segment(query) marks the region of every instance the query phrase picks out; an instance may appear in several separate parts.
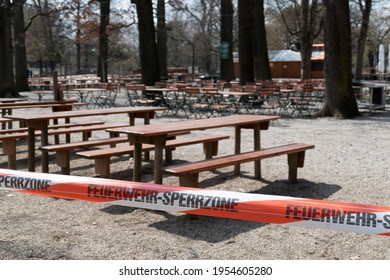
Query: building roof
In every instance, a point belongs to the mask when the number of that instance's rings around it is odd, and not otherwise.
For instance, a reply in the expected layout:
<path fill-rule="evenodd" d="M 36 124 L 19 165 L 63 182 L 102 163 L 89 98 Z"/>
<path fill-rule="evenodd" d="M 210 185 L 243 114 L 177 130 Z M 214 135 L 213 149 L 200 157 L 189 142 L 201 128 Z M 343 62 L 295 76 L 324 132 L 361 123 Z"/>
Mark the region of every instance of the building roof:
<path fill-rule="evenodd" d="M 274 62 L 277 61 L 301 61 L 301 56 L 300 52 L 289 50 L 275 50 L 273 51 L 269 51 L 269 60 Z M 324 51 L 318 50 L 313 50 L 312 55 L 312 60 L 324 60 Z"/>
<path fill-rule="evenodd" d="M 301 57 L 300 52 L 298 52 L 290 50 L 272 50 L 274 51 L 269 51 L 269 60 L 272 61 L 301 61 Z"/>

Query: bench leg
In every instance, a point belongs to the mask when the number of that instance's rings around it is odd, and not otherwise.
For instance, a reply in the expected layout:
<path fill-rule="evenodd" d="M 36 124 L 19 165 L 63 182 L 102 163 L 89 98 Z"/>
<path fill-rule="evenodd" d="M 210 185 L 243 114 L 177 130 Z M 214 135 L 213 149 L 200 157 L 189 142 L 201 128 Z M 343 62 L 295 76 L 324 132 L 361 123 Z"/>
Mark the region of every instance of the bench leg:
<path fill-rule="evenodd" d="M 55 144 L 59 144 L 60 142 L 60 140 L 59 135 L 55 135 L 54 137 L 55 141 L 54 140 Z M 54 125 L 58 125 L 58 119 L 53 119 L 53 123 Z"/>
<path fill-rule="evenodd" d="M 297 171 L 299 166 L 300 168 L 304 166 L 304 162 L 305 152 L 303 151 L 304 152 L 300 152 L 292 154 L 288 154 L 288 160 L 289 170 L 288 183 L 294 184 L 297 183 Z"/>
<path fill-rule="evenodd" d="M 109 134 L 111 139 L 112 138 L 119 137 L 119 133 L 111 132 Z M 112 148 L 116 147 L 116 146 L 115 142 L 114 144 L 110 144 L 111 149 Z"/>
<path fill-rule="evenodd" d="M 4 155 L 8 155 L 8 168 L 16 170 L 16 140 L 14 139 L 10 139 L 12 140 L 4 140 L 2 143 L 3 147 L 3 151 Z"/>
<path fill-rule="evenodd" d="M 109 157 L 106 157 L 102 158 L 96 158 L 95 161 L 95 173 L 100 175 L 101 177 L 108 178 L 110 174 L 110 159 Z"/>
<path fill-rule="evenodd" d="M 165 152 L 165 162 L 168 163 L 172 162 L 173 158 L 173 150 L 175 149 L 166 149 Z"/>
<path fill-rule="evenodd" d="M 198 187 L 198 183 L 199 175 L 198 173 L 196 174 L 183 175 L 179 177 L 179 185 L 185 187 Z"/>
<path fill-rule="evenodd" d="M 218 141 L 214 142 L 204 143 L 203 145 L 204 149 L 205 159 L 210 159 L 214 156 L 217 156 L 218 154 Z"/>
<path fill-rule="evenodd" d="M 61 174 L 65 175 L 69 175 L 70 173 L 70 152 L 68 151 L 57 151 L 56 154 L 56 159 L 57 165 L 61 167 Z"/>
<path fill-rule="evenodd" d="M 82 135 L 82 140 L 84 141 L 88 141 L 88 140 L 92 135 L 92 133 L 90 132 L 83 132 Z"/>

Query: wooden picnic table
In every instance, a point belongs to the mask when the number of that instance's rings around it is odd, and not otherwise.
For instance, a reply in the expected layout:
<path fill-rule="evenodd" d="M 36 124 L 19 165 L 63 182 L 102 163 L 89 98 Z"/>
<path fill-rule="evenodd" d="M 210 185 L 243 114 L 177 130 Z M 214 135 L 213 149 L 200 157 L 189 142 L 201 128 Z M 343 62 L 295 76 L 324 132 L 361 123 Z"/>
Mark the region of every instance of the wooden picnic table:
<path fill-rule="evenodd" d="M 153 106 L 144 107 L 138 106 L 140 107 L 127 107 L 103 109 L 69 111 L 66 111 L 28 115 L 24 114 L 7 116 L 9 118 L 20 121 L 23 121 L 28 129 L 28 170 L 35 172 L 35 130 L 41 130 L 41 146 L 48 146 L 48 127 L 50 120 L 63 118 L 69 122 L 70 118 L 94 116 L 99 116 L 115 114 L 122 114 L 127 113 L 129 117 L 129 125 L 132 126 L 135 124 L 135 118 L 144 118 L 145 124 L 149 124 L 151 118 L 153 118 L 156 111 L 160 111 L 166 109 L 163 107 L 151 107 Z M 48 171 L 48 154 L 46 151 L 42 151 L 42 172 L 47 173 Z"/>
<path fill-rule="evenodd" d="M 31 106 L 36 105 L 43 105 L 62 104 L 66 104 L 78 102 L 78 100 L 76 99 L 65 99 L 61 101 L 52 100 L 48 101 L 26 101 L 26 99 L 22 100 L 21 100 L 14 102 L 11 103 L 7 102 L 0 103 L 0 108 L 10 106 L 14 106 L 12 107 L 31 105 Z"/>
<path fill-rule="evenodd" d="M 30 101 L 24 102 L 2 103 L 0 105 L 1 115 L 3 118 L 12 115 L 12 110 L 22 109 L 45 108 L 52 108 L 52 112 L 59 111 L 65 111 L 72 110 L 73 106 L 82 106 L 86 103 L 81 103 L 74 99 L 69 99 L 71 100 L 55 101 L 34 102 Z M 12 122 L 9 123 L 9 128 L 12 128 Z M 2 124 L 2 129 L 5 129 L 5 123 Z"/>
<path fill-rule="evenodd" d="M 109 132 L 123 133 L 128 135 L 130 141 L 134 143 L 134 160 L 133 181 L 141 181 L 142 147 L 142 143 L 155 145 L 154 154 L 155 159 L 154 166 L 154 182 L 158 184 L 162 184 L 163 151 L 169 134 L 192 131 L 218 128 L 231 126 L 235 127 L 235 153 L 238 154 L 241 150 L 241 128 L 248 128 L 253 129 L 254 133 L 254 150 L 260 150 L 260 130 L 267 130 L 271 120 L 278 120 L 279 116 L 244 115 L 234 115 L 230 116 L 220 117 L 206 119 L 188 120 L 184 121 L 163 123 L 148 125 L 144 125 L 129 127 L 125 127 L 113 129 L 108 129 Z M 260 162 L 255 162 L 255 169 L 260 177 Z M 235 169 L 235 173 L 239 173 L 239 164 Z"/>
<path fill-rule="evenodd" d="M 67 110 L 64 108 L 71 108 L 74 106 L 79 106 L 86 105 L 85 103 L 81 102 L 74 102 L 70 103 L 63 103 L 43 104 L 36 104 L 32 105 L 30 104 L 20 105 L 20 104 L 15 106 L 12 104 L 7 105 L 9 106 L 0 106 L 0 108 L 2 111 L 2 115 L 3 117 L 8 114 L 8 115 L 12 115 L 12 110 L 21 109 L 25 109 L 44 108 L 52 108 L 54 112 L 56 107 L 57 108 L 61 108 Z"/>

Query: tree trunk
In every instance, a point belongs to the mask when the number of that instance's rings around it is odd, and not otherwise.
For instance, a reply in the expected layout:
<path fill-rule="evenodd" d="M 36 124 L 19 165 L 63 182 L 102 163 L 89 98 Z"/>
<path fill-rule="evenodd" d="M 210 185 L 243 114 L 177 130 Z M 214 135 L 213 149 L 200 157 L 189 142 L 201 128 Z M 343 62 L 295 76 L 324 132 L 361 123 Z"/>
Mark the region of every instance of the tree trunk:
<path fill-rule="evenodd" d="M 76 26 L 76 36 L 75 40 L 76 50 L 76 74 L 80 74 L 81 72 L 81 3 L 80 1 L 76 1 Z"/>
<path fill-rule="evenodd" d="M 153 9 L 151 0 L 135 0 L 136 4 L 138 20 L 139 40 L 139 48 L 141 64 L 142 81 L 144 84 L 149 86 L 160 80 L 159 69 L 158 54 L 156 41 L 155 36 L 155 29 L 153 19 Z"/>
<path fill-rule="evenodd" d="M 110 0 L 99 0 L 100 4 L 100 15 L 99 38 L 99 44 L 98 67 L 98 76 L 101 82 L 106 83 L 107 81 L 107 74 L 108 66 L 107 62 L 108 58 L 108 37 L 107 28 L 109 24 L 110 4 Z"/>
<path fill-rule="evenodd" d="M 311 26 L 310 25 L 310 19 L 311 13 L 309 13 L 310 8 L 309 5 L 309 0 L 302 0 L 301 7 L 301 15 L 300 13 L 301 21 L 301 30 L 300 34 L 301 50 L 301 79 L 303 80 L 311 78 L 311 65 L 312 47 L 313 39 L 311 35 L 312 34 L 310 30 Z"/>
<path fill-rule="evenodd" d="M 167 67 L 167 32 L 165 18 L 165 0 L 158 0 L 157 9 L 157 44 L 158 48 L 159 66 L 159 71 L 160 77 L 164 80 L 168 78 Z"/>
<path fill-rule="evenodd" d="M 325 26 L 324 31 L 325 53 L 325 101 L 323 107 L 319 113 L 320 116 L 332 116 L 338 118 L 352 118 L 359 115 L 357 104 L 353 91 L 352 86 L 351 59 L 351 32 L 349 6 L 348 1 L 332 0 L 324 0 L 325 14 Z"/>
<path fill-rule="evenodd" d="M 362 7 L 362 23 L 358 40 L 358 42 L 357 47 L 358 45 L 356 60 L 355 76 L 355 80 L 361 80 L 362 78 L 363 63 L 365 48 L 366 41 L 367 37 L 367 33 L 369 28 L 369 23 L 372 5 L 372 0 L 365 0 L 365 5 L 363 9 Z M 360 0 L 360 4 L 362 0 Z"/>
<path fill-rule="evenodd" d="M 28 79 L 29 75 L 29 71 L 27 67 L 26 45 L 25 42 L 25 29 L 24 14 L 23 7 L 26 1 L 24 0 L 20 0 L 18 1 L 14 1 L 13 25 L 14 29 L 14 39 L 15 61 L 15 82 L 16 88 L 18 92 L 25 91 L 29 91 Z"/>
<path fill-rule="evenodd" d="M 0 97 L 7 97 L 18 96 L 15 86 L 14 80 L 13 65 L 13 51 L 12 42 L 11 19 L 11 11 L 10 7 L 11 5 L 9 1 L 6 1 L 4 5 L 0 7 Z"/>
<path fill-rule="evenodd" d="M 269 63 L 267 42 L 265 25 L 264 6 L 264 0 L 254 0 L 253 19 L 254 17 L 254 31 L 253 29 L 255 40 L 254 54 L 254 58 L 255 74 L 256 80 L 271 80 L 271 72 Z"/>
<path fill-rule="evenodd" d="M 51 8 L 50 7 L 49 0 L 45 0 L 44 2 L 43 0 L 43 8 L 40 12 L 44 13 L 44 17 L 43 15 L 41 18 L 45 32 L 45 48 L 44 52 L 45 52 L 49 62 L 49 65 L 45 64 L 46 73 L 48 65 L 50 68 L 49 75 L 51 76 L 52 72 L 56 69 L 57 55 L 58 54 L 55 41 L 57 40 L 54 35 L 53 32 L 53 28 L 52 28 L 54 24 L 53 20 L 50 15 Z"/>
<path fill-rule="evenodd" d="M 312 45 L 312 41 L 306 40 L 301 40 L 301 79 L 303 80 L 310 79 L 311 77 L 311 69 L 312 71 L 311 62 L 312 52 L 313 48 Z"/>
<path fill-rule="evenodd" d="M 253 16 L 254 0 L 238 0 L 238 13 L 239 35 L 238 33 L 239 41 L 239 72 L 240 84 L 244 85 L 248 82 L 254 82 L 254 72 L 253 49 L 254 43 L 253 39 L 253 35 L 254 23 Z"/>
<path fill-rule="evenodd" d="M 221 47 L 225 47 L 227 49 L 220 50 L 220 79 L 229 82 L 235 78 L 234 72 L 233 51 L 233 9 L 232 0 L 221 0 L 221 22 L 220 39 Z"/>

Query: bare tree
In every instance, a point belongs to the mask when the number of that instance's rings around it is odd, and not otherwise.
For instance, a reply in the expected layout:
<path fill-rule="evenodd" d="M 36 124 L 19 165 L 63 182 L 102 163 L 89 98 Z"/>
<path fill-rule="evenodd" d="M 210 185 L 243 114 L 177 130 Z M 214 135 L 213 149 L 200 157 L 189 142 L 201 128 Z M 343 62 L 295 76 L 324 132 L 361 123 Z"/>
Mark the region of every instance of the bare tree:
<path fill-rule="evenodd" d="M 354 77 L 357 80 L 361 80 L 362 78 L 363 62 L 364 58 L 365 48 L 369 26 L 370 18 L 372 7 L 372 0 L 358 0 L 358 2 L 359 8 L 362 14 L 362 19 L 359 36 L 358 38 L 356 60 L 355 74 Z"/>
<path fill-rule="evenodd" d="M 201 66 L 202 70 L 208 73 L 212 73 L 218 70 L 214 65 L 213 60 L 217 58 L 220 39 L 217 35 L 220 29 L 220 20 L 219 15 L 220 1 L 214 0 L 201 0 L 196 2 L 196 4 L 189 4 L 185 1 L 178 0 L 174 1 L 168 1 L 173 10 L 178 14 L 181 22 L 171 35 L 175 36 L 174 40 L 186 42 L 188 44 L 192 58 L 192 67 L 194 68 L 196 63 Z"/>
<path fill-rule="evenodd" d="M 301 66 L 301 79 L 309 79 L 311 76 L 311 58 L 314 40 L 318 37 L 322 30 L 323 22 L 323 18 L 321 13 L 322 7 L 319 0 L 300 0 L 302 1 L 295 0 L 291 1 L 283 0 L 276 0 L 276 3 L 288 32 L 294 36 L 298 36 L 302 61 Z M 287 10 L 292 11 L 295 15 L 294 17 L 297 24 L 293 24 L 291 29 L 290 24 L 286 19 L 285 13 Z"/>
<path fill-rule="evenodd" d="M 381 44 L 387 45 L 390 44 L 389 36 L 390 32 L 390 27 L 389 23 L 390 15 L 389 17 L 390 8 L 385 6 L 381 6 L 380 9 L 373 9 L 370 16 L 370 21 L 368 35 L 366 42 L 366 46 L 368 50 L 368 66 L 373 68 L 377 65 L 378 61 L 378 46 Z M 374 8 L 374 2 L 373 5 Z"/>

